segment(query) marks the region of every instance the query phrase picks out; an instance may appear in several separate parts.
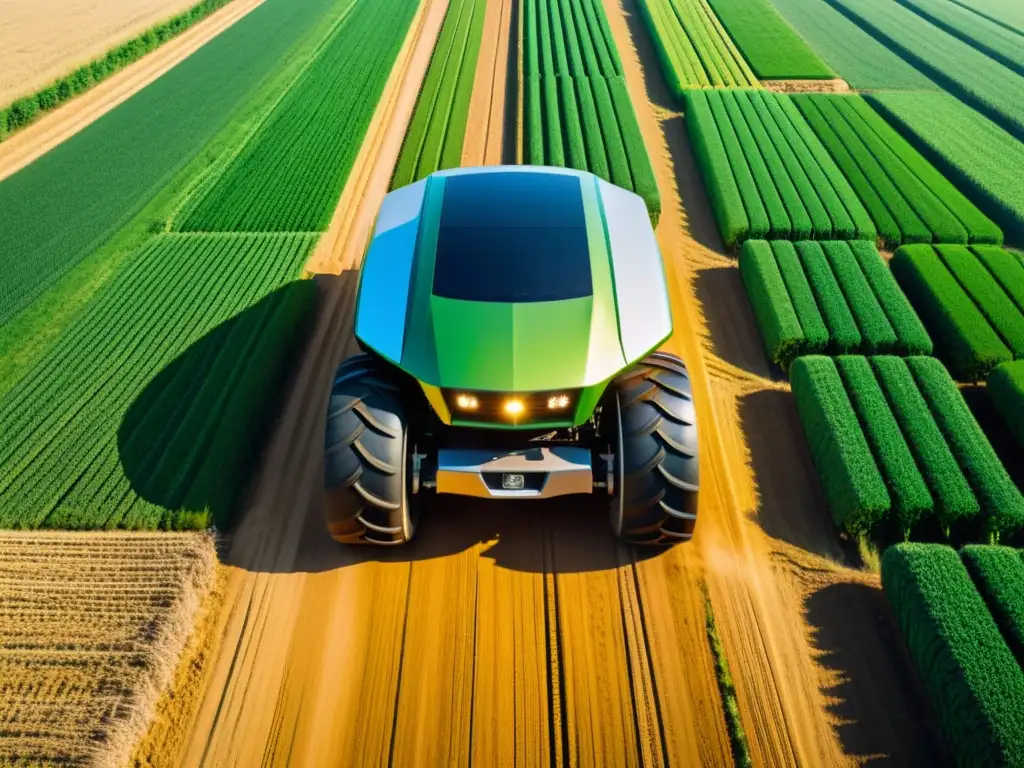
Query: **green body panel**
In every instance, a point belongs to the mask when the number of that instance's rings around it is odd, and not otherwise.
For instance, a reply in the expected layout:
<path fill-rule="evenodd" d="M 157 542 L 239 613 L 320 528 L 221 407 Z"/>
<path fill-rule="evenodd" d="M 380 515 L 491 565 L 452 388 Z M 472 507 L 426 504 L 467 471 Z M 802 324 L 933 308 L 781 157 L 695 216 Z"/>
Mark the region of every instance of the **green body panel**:
<path fill-rule="evenodd" d="M 637 360 L 638 344 L 632 343 L 633 355 L 626 355 L 621 335 L 616 280 L 604 210 L 596 176 L 572 173 L 579 176 L 593 293 L 580 298 L 516 303 L 456 299 L 433 295 L 435 260 L 446 176 L 438 173 L 425 179 L 414 252 L 409 270 L 400 360 L 385 352 L 385 356 L 420 382 L 438 416 L 446 423 L 493 428 L 539 428 L 577 425 L 589 420 L 609 381 Z M 515 393 L 572 391 L 577 395 L 573 413 L 561 421 L 521 425 L 453 421 L 439 390 Z M 647 340 L 641 342 L 645 353 L 660 346 L 671 334 L 671 325 L 654 314 Z M 654 300 L 667 302 L 667 291 L 662 274 L 662 284 L 653 286 Z M 360 305 L 369 301 L 361 289 L 357 309 L 357 335 L 365 342 L 366 332 L 360 334 Z M 633 302 L 634 328 L 646 298 Z M 377 233 L 381 244 L 386 243 L 386 233 Z M 644 214 L 644 226 L 651 227 Z"/>

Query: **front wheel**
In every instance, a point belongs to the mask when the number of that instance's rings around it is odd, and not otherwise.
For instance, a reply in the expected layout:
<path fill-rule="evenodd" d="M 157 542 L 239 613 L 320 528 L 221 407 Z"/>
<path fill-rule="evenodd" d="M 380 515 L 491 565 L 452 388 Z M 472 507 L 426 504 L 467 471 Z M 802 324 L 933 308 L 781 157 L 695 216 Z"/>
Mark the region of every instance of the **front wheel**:
<path fill-rule="evenodd" d="M 395 371 L 372 355 L 360 354 L 345 359 L 336 371 L 328 409 L 325 439 L 326 522 L 330 533 L 336 541 L 349 544 L 398 545 L 411 540 L 415 534 L 419 499 L 411 494 L 408 427 L 404 388 Z"/>
<path fill-rule="evenodd" d="M 612 448 L 615 455 L 615 487 L 609 512 L 614 533 L 629 543 L 647 545 L 669 545 L 690 540 L 696 524 L 699 481 L 697 427 L 689 376 L 682 360 L 668 353 L 654 352 L 611 384 L 612 431 L 616 436 Z"/>

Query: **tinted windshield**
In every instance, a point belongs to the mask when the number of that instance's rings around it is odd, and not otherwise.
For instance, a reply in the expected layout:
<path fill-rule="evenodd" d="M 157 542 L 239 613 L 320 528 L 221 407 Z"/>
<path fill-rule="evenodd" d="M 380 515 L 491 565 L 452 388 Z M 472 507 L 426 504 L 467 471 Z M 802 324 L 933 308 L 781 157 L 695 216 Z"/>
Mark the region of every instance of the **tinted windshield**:
<path fill-rule="evenodd" d="M 500 172 L 447 177 L 445 184 L 435 263 L 433 294 L 452 299 L 498 302 L 525 302 L 562 300 L 592 295 L 592 284 L 589 254 L 579 177 L 567 175 L 532 173 Z"/>

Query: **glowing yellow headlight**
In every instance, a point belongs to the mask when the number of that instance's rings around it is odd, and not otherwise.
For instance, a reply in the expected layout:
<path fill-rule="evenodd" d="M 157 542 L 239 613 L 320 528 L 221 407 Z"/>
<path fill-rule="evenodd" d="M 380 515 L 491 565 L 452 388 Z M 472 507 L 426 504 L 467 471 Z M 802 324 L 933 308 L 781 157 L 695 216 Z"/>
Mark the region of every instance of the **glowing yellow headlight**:
<path fill-rule="evenodd" d="M 459 394 L 456 398 L 456 404 L 459 409 L 466 410 L 476 410 L 479 404 L 477 398 L 471 395 L 463 394 Z"/>
<path fill-rule="evenodd" d="M 549 410 L 559 410 L 567 408 L 570 403 L 570 399 L 568 395 L 562 394 L 549 397 L 547 403 Z"/>
<path fill-rule="evenodd" d="M 503 409 L 506 414 L 513 417 L 521 415 L 525 409 L 524 403 L 519 399 L 514 398 L 504 401 Z"/>

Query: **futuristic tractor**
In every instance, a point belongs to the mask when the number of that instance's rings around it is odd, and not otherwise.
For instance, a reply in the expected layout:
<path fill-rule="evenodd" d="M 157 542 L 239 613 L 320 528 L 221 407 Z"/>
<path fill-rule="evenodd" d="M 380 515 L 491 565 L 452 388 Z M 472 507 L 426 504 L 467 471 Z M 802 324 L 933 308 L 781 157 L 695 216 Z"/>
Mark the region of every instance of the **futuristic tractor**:
<path fill-rule="evenodd" d="M 503 166 L 442 171 L 385 196 L 360 273 L 354 330 L 363 353 L 345 359 L 337 369 L 328 407 L 325 447 L 326 519 L 330 533 L 338 542 L 395 545 L 412 540 L 426 495 L 455 494 L 490 499 L 545 499 L 572 494 L 593 494 L 607 499 L 613 533 L 634 544 L 672 544 L 691 539 L 696 521 L 698 486 L 698 441 L 690 379 L 680 358 L 656 350 L 672 333 L 672 318 L 662 258 L 642 198 L 587 173 L 549 167 Z"/>

